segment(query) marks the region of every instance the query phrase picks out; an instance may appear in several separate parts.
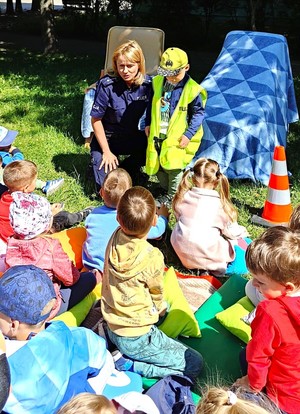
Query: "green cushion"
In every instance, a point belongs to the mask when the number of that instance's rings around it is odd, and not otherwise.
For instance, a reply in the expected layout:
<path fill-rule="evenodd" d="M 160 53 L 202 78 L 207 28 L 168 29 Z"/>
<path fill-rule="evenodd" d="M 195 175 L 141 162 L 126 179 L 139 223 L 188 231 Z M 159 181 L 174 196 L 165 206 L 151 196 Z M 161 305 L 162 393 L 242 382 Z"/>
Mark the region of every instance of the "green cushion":
<path fill-rule="evenodd" d="M 219 323 L 215 317 L 216 313 L 220 312 L 232 305 L 245 295 L 245 287 L 247 280 L 238 275 L 232 275 L 198 310 L 195 315 L 200 327 L 202 335 L 201 339 L 195 338 L 179 338 L 182 342 L 195 349 L 201 353 L 204 359 L 204 368 L 200 376 L 201 381 L 208 382 L 217 381 L 218 377 L 229 382 L 233 381 L 241 375 L 239 364 L 239 353 L 244 344 Z"/>
<path fill-rule="evenodd" d="M 164 297 L 170 307 L 166 319 L 158 326 L 167 336 L 174 338 L 178 337 L 179 335 L 195 337 L 201 337 L 199 326 L 194 314 L 189 305 L 179 285 L 175 271 L 173 267 L 171 267 L 165 272 L 164 285 Z"/>
<path fill-rule="evenodd" d="M 254 308 L 254 306 L 250 300 L 245 296 L 233 305 L 223 311 L 216 314 L 216 319 L 227 329 L 234 335 L 236 336 L 244 342 L 248 343 L 251 338 L 251 327 L 242 320 L 241 319 L 251 312 Z"/>

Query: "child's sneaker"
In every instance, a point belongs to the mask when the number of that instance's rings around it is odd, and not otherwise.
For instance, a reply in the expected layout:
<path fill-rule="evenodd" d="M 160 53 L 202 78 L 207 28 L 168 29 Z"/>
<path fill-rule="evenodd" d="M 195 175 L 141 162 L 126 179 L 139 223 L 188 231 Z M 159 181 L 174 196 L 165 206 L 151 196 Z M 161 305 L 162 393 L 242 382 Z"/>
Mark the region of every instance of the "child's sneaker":
<path fill-rule="evenodd" d="M 92 212 L 95 207 L 93 206 L 89 206 L 91 207 L 88 207 L 83 210 L 78 212 L 79 216 L 80 214 L 81 220 L 79 221 L 84 221 L 88 215 Z"/>
<path fill-rule="evenodd" d="M 113 360 L 115 364 L 115 368 L 119 371 L 131 371 L 133 367 L 133 360 L 123 356 L 119 350 L 116 350 L 112 352 L 112 354 Z"/>
<path fill-rule="evenodd" d="M 47 197 L 54 193 L 56 191 L 62 186 L 64 182 L 64 178 L 59 178 L 61 179 L 49 180 L 47 181 L 45 186 L 42 189 L 43 193 L 45 193 Z"/>

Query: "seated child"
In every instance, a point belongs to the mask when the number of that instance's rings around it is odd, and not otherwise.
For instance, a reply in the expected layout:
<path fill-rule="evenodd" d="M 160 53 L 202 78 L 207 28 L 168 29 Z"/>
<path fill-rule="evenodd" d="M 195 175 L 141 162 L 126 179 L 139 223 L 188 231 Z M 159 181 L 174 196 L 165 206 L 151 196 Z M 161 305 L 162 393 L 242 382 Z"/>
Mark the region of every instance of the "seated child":
<path fill-rule="evenodd" d="M 209 387 L 202 397 L 196 408 L 196 414 L 280 414 L 280 410 L 263 395 L 261 394 L 256 396 L 245 393 L 243 389 L 238 389 L 234 392 L 228 389 L 217 387 Z"/>
<path fill-rule="evenodd" d="M 19 131 L 8 130 L 4 127 L 0 125 L 0 154 L 2 162 L 0 166 L 0 184 L 4 185 L 3 178 L 3 168 L 10 163 L 14 161 L 20 160 L 24 160 L 24 156 L 19 148 L 12 146 L 13 143 Z M 63 178 L 58 179 L 45 181 L 37 179 L 36 184 L 36 189 L 41 189 L 46 196 L 50 196 L 52 194 L 62 186 L 64 182 Z"/>
<path fill-rule="evenodd" d="M 89 293 L 93 290 L 96 285 L 96 278 L 94 274 L 90 272 L 84 272 L 80 273 L 64 251 L 59 240 L 47 236 L 47 232 L 51 226 L 52 220 L 50 205 L 47 199 L 36 194 L 32 193 L 13 192 L 12 197 L 13 201 L 10 205 L 10 223 L 15 234 L 8 239 L 6 256 L 5 261 L 7 268 L 17 265 L 33 264 L 38 267 L 46 271 L 53 283 L 56 294 L 56 302 L 54 305 L 49 317 L 51 319 L 55 316 L 71 308 L 78 303 Z"/>
<path fill-rule="evenodd" d="M 85 226 L 87 231 L 87 237 L 83 247 L 83 263 L 86 268 L 91 270 L 96 269 L 103 273 L 105 251 L 110 237 L 119 225 L 117 218 L 117 206 L 120 199 L 126 190 L 132 186 L 132 182 L 129 174 L 123 168 L 118 168 L 108 173 L 100 190 L 100 195 L 104 201 L 104 205 L 96 208 L 92 212 L 87 218 L 85 222 Z M 147 239 L 156 239 L 162 236 L 166 229 L 169 214 L 167 208 L 163 206 L 157 212 L 158 218 L 156 225 L 151 227 Z"/>
<path fill-rule="evenodd" d="M 12 340 L 6 342 L 8 359 L 11 375 L 11 391 L 4 409 L 6 414 L 19 414 L 23 413 L 38 414 L 53 414 L 67 401 L 74 396 L 83 392 L 95 393 L 87 379 L 97 376 L 97 380 L 105 385 L 111 373 L 112 358 L 106 348 L 105 340 L 88 329 L 79 327 L 73 328 L 68 327 L 61 321 L 46 322 L 56 300 L 56 296 L 52 282 L 44 271 L 33 265 L 22 265 L 13 267 L 6 271 L 0 279 L 0 324 L 3 334 Z"/>
<path fill-rule="evenodd" d="M 226 273 L 248 273 L 245 263 L 245 251 L 250 239 L 244 239 L 248 234 L 246 228 L 237 224 L 237 212 L 231 201 L 229 183 L 227 177 L 221 173 L 219 165 L 216 161 L 205 158 L 201 158 L 196 161 L 194 167 L 184 172 L 183 176 L 173 200 L 173 210 L 177 221 L 171 235 L 171 243 L 183 266 L 189 269 L 201 269 L 217 276 L 221 276 Z"/>
<path fill-rule="evenodd" d="M 3 193 L 0 199 L 0 255 L 5 255 L 7 242 L 8 237 L 12 236 L 14 233 L 9 221 L 9 211 L 10 205 L 13 199 L 12 196 L 13 192 L 17 191 L 21 191 L 25 193 L 30 193 L 34 191 L 37 177 L 37 168 L 34 162 L 24 160 L 22 161 L 16 161 L 12 162 L 5 167 L 3 176 L 6 187 L 9 189 Z M 50 231 L 53 232 L 59 231 L 77 224 L 85 219 L 92 209 L 89 208 L 77 213 L 70 213 L 62 211 L 54 215 L 53 219 L 53 223 Z"/>
<path fill-rule="evenodd" d="M 106 250 L 103 277 L 101 306 L 103 317 L 107 324 L 107 332 L 110 339 L 116 346 L 120 352 L 115 354 L 116 368 L 120 370 L 131 370 L 148 378 L 165 376 L 171 374 L 183 374 L 195 379 L 201 370 L 203 362 L 202 357 L 198 352 L 167 336 L 154 325 L 166 312 L 166 305 L 163 298 L 163 282 L 165 265 L 162 253 L 150 244 L 146 239 L 151 226 L 156 224 L 157 219 L 155 201 L 152 195 L 147 189 L 137 186 L 127 190 L 120 199 L 117 210 L 117 217 L 120 227 L 113 233 Z"/>
<path fill-rule="evenodd" d="M 8 398 L 10 387 L 10 373 L 7 358 L 5 353 L 6 349 L 4 338 L 1 331 L 0 332 L 0 412 L 2 412 L 2 410 Z"/>
<path fill-rule="evenodd" d="M 255 306 L 257 306 L 259 302 L 260 302 L 265 299 L 265 298 L 258 288 L 253 285 L 253 279 L 250 279 L 247 283 L 245 287 L 245 292 L 247 296 L 253 304 Z M 288 226 L 290 229 L 295 230 L 295 231 L 300 230 L 300 203 L 299 205 L 295 207 L 290 218 Z M 249 320 L 250 321 L 254 318 L 255 314 L 255 310 L 253 310 Z"/>
<path fill-rule="evenodd" d="M 300 325 L 299 321 L 300 307 L 300 232 L 281 226 L 277 226 L 268 229 L 257 239 L 250 244 L 246 252 L 246 263 L 253 277 L 253 284 L 266 299 L 260 302 L 256 309 L 256 315 L 251 324 L 252 338 L 246 348 L 246 366 L 244 370 L 247 375 L 236 381 L 236 385 L 249 387 L 253 392 L 259 392 L 265 389 L 268 397 L 278 405 L 280 409 L 289 414 L 295 414 L 300 412 Z"/>

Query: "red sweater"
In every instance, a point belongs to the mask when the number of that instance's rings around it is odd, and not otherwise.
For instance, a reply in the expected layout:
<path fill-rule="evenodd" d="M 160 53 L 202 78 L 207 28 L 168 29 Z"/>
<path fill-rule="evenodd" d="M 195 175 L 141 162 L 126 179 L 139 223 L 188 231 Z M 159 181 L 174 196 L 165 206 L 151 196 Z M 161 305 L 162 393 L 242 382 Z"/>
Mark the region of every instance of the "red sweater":
<path fill-rule="evenodd" d="M 247 347 L 248 374 L 250 386 L 257 391 L 261 391 L 265 386 L 267 391 L 267 395 L 283 410 L 289 414 L 300 414 L 300 301 L 300 297 L 282 296 L 272 300 L 265 300 L 260 303 L 257 308 L 256 315 L 251 325 L 252 331 L 252 338 Z"/>
<path fill-rule="evenodd" d="M 2 195 L 0 199 L 0 237 L 6 244 L 8 239 L 8 238 L 14 234 L 14 232 L 10 224 L 9 212 L 10 206 L 13 200 L 13 199 L 10 192 L 6 191 Z"/>

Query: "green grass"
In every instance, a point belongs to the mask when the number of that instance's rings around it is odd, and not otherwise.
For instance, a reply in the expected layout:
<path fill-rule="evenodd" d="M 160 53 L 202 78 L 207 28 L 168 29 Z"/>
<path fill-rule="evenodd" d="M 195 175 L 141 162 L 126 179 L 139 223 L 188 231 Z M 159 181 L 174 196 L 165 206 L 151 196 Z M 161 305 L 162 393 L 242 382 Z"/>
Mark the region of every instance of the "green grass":
<path fill-rule="evenodd" d="M 80 123 L 84 88 L 97 78 L 102 62 L 93 56 L 76 56 L 59 54 L 51 56 L 45 56 L 23 50 L 1 49 L 0 60 L 0 124 L 8 128 L 18 130 L 19 134 L 16 140 L 16 145 L 21 148 L 26 158 L 36 162 L 39 172 L 39 178 L 46 179 L 65 177 L 65 183 L 61 190 L 51 196 L 50 201 L 64 201 L 67 209 L 72 212 L 77 211 L 89 205 L 96 205 L 100 202 L 94 188 L 93 179 L 87 176 L 87 169 L 89 161 L 89 152 L 84 149 L 80 129 Z M 231 186 L 232 197 L 239 211 L 239 222 L 247 228 L 252 238 L 256 237 L 265 229 L 251 223 L 252 214 L 263 207 L 266 197 L 267 187 L 243 181 L 232 181 Z M 300 123 L 292 125 L 288 139 L 287 154 L 288 169 L 293 173 L 291 189 L 291 196 L 293 207 L 300 202 L 300 186 L 299 182 L 300 160 L 299 155 Z M 166 256 L 166 262 L 177 265 L 178 261 L 169 247 L 168 241 L 164 241 L 166 246 L 162 246 Z M 296 92 L 299 98 L 300 79 L 295 79 Z"/>

